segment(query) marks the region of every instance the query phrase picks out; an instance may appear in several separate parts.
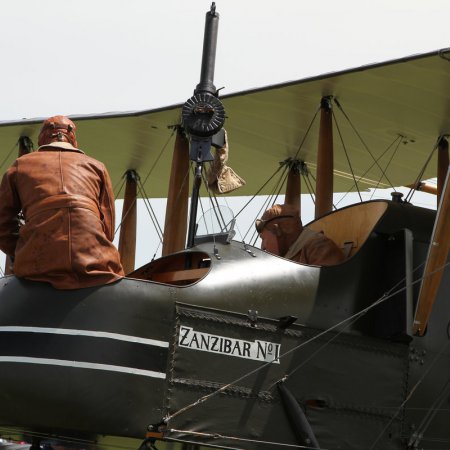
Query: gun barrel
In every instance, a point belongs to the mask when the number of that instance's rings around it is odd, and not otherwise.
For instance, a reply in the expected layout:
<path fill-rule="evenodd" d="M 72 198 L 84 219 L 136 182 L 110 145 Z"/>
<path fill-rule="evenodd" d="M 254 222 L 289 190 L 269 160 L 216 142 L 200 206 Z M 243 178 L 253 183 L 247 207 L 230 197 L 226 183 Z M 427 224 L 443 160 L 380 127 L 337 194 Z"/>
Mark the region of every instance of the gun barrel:
<path fill-rule="evenodd" d="M 206 92 L 216 95 L 216 89 L 213 82 L 214 78 L 214 74 L 216 51 L 217 39 L 218 33 L 219 15 L 215 10 L 215 3 L 213 2 L 211 6 L 211 10 L 206 13 L 204 38 L 200 82 L 197 86 L 194 92 L 196 94 Z"/>

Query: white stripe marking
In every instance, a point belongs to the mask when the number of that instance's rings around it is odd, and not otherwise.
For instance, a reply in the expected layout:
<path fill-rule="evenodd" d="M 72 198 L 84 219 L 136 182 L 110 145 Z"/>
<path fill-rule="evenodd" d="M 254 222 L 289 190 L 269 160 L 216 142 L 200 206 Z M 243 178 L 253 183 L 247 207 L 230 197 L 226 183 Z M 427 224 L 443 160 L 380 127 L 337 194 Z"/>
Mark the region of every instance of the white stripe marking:
<path fill-rule="evenodd" d="M 157 340 L 149 339 L 126 335 L 113 333 L 97 331 L 82 330 L 58 328 L 30 327 L 20 326 L 0 326 L 0 332 L 24 332 L 41 333 L 54 334 L 69 335 L 93 337 L 114 339 L 123 341 L 168 348 L 170 343 Z"/>
<path fill-rule="evenodd" d="M 109 371 L 126 373 L 136 375 L 140 375 L 155 378 L 166 379 L 166 374 L 164 373 L 119 366 L 103 364 L 73 361 L 54 359 L 38 358 L 26 357 L 0 356 L 0 362 L 25 363 L 47 365 L 62 366 L 76 368 L 91 369 Z"/>

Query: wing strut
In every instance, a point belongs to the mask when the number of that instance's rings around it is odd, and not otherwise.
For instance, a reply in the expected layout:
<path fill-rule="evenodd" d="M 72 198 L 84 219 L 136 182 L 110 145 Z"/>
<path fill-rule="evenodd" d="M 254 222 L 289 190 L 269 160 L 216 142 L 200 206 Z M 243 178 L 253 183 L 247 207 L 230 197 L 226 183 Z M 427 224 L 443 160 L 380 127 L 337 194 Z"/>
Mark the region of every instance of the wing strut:
<path fill-rule="evenodd" d="M 173 155 L 167 202 L 164 231 L 162 254 L 164 256 L 184 249 L 187 229 L 188 200 L 189 196 L 189 142 L 181 126 L 176 126 L 176 137 Z"/>
<path fill-rule="evenodd" d="M 317 158 L 317 172 L 316 191 L 315 218 L 318 218 L 332 210 L 333 202 L 333 145 L 332 122 L 332 106 L 330 97 L 323 97 L 321 101 L 321 112 L 318 149 Z"/>
<path fill-rule="evenodd" d="M 298 207 L 299 211 L 301 211 L 301 173 L 302 161 L 295 159 L 289 159 L 284 162 L 288 167 L 288 174 L 287 178 L 285 200 L 285 204 L 289 204 Z"/>
<path fill-rule="evenodd" d="M 443 190 L 447 172 L 449 165 L 449 145 L 447 140 L 445 137 L 441 137 L 438 144 L 438 156 L 437 179 L 437 204 L 439 207 L 440 200 Z"/>
<path fill-rule="evenodd" d="M 121 224 L 118 249 L 125 274 L 131 273 L 135 267 L 136 239 L 137 215 L 137 183 L 139 176 L 135 170 L 128 170 L 125 174 L 126 180 L 126 184 L 124 200 L 123 204 Z"/>
<path fill-rule="evenodd" d="M 447 261 L 450 243 L 450 212 L 450 165 L 447 169 L 446 179 L 439 206 L 429 248 L 422 282 L 413 326 L 413 333 L 422 336 L 425 332 L 439 288 L 443 274 L 443 269 Z"/>

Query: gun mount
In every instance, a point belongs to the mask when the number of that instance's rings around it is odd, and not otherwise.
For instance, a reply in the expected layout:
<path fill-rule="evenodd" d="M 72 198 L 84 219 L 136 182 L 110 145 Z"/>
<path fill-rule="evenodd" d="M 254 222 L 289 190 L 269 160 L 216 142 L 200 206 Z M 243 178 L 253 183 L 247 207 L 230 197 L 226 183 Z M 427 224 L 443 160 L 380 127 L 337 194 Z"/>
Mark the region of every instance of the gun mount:
<path fill-rule="evenodd" d="M 224 142 L 224 136 L 221 130 L 225 121 L 225 110 L 222 103 L 218 98 L 218 94 L 213 82 L 218 29 L 219 15 L 216 11 L 215 3 L 213 2 L 210 10 L 206 14 L 200 82 L 194 91 L 194 95 L 185 102 L 182 111 L 182 125 L 190 137 L 190 159 L 196 163 L 195 177 L 191 199 L 190 214 L 187 247 L 192 247 L 194 244 L 195 228 L 199 193 L 203 163 L 214 159 L 211 153 L 211 144 L 220 147 L 220 141 Z"/>

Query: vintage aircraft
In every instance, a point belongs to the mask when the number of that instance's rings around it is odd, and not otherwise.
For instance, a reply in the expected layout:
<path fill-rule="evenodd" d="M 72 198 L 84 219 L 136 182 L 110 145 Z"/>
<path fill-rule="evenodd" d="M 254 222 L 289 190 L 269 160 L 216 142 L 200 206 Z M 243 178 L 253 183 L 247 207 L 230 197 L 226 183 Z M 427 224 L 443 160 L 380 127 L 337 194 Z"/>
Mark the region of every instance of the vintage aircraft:
<path fill-rule="evenodd" d="M 315 184 L 316 219 L 307 226 L 324 232 L 346 251 L 346 261 L 331 267 L 306 266 L 266 253 L 242 240 L 234 240 L 234 222 L 218 214 L 204 221 L 206 233 L 196 227 L 197 213 L 187 220 L 189 155 L 196 165 L 190 211 L 194 211 L 203 168 L 207 166 L 212 135 L 198 129 L 223 112 L 212 86 L 213 65 L 203 65 L 200 87 L 186 104 L 149 111 L 73 117 L 77 124 L 80 147 L 106 163 L 116 185 L 126 173 L 124 214 L 119 245 L 128 276 L 114 285 L 60 292 L 49 285 L 6 276 L 0 279 L 0 435 L 3 439 L 31 441 L 33 450 L 42 444 L 79 448 L 133 448 L 184 449 L 217 448 L 261 449 L 304 448 L 339 449 L 444 449 L 450 447 L 450 273 L 448 255 L 450 239 L 450 190 L 447 136 L 450 132 L 450 53 L 449 49 L 221 97 L 226 116 L 225 126 L 233 149 L 232 166 L 247 182 L 238 195 L 271 194 L 287 183 L 285 202 L 300 203 L 300 179 L 305 190 Z M 168 197 L 162 257 L 134 269 L 134 229 L 136 192 L 148 182 L 149 197 Z M 42 119 L 0 123 L 0 147 L 4 150 L 2 170 L 16 157 L 15 148 L 26 153 L 36 139 Z M 332 192 L 372 188 L 393 187 L 392 201 L 368 201 L 333 211 Z M 410 191 L 424 186 L 421 181 L 437 175 L 438 212 L 417 207 L 396 193 L 394 186 L 414 185 Z M 217 14 L 213 8 L 207 15 L 205 43 L 215 39 Z M 213 133 L 219 132 L 225 117 L 223 113 Z M 167 148 L 175 140 L 172 162 Z"/>

